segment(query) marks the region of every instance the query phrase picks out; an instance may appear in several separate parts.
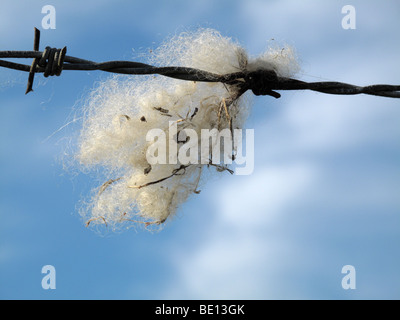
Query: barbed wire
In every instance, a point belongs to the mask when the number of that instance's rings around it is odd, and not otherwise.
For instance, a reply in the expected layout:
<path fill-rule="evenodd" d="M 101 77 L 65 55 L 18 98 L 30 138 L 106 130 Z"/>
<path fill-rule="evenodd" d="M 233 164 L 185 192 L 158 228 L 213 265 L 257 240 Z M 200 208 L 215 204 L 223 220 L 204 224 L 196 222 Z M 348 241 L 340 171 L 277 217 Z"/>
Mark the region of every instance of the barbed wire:
<path fill-rule="evenodd" d="M 256 95 L 270 95 L 278 99 L 281 95 L 275 90 L 310 90 L 328 94 L 343 95 L 350 95 L 363 94 L 395 98 L 400 98 L 400 85 L 389 85 L 383 84 L 364 86 L 358 86 L 340 82 L 306 82 L 295 79 L 278 76 L 274 70 L 267 70 L 245 71 L 221 75 L 193 68 L 183 67 L 158 67 L 143 63 L 128 61 L 118 61 L 96 62 L 66 55 L 67 48 L 58 49 L 46 47 L 44 51 L 39 51 L 40 31 L 35 27 L 34 51 L 0 51 L 0 58 L 34 58 L 32 65 L 27 65 L 4 60 L 0 60 L 0 67 L 29 72 L 26 94 L 32 90 L 35 73 L 43 73 L 45 77 L 52 76 L 60 76 L 63 70 L 99 70 L 118 74 L 145 75 L 157 74 L 181 80 L 205 82 L 216 82 L 238 86 L 238 97 L 249 89 Z"/>

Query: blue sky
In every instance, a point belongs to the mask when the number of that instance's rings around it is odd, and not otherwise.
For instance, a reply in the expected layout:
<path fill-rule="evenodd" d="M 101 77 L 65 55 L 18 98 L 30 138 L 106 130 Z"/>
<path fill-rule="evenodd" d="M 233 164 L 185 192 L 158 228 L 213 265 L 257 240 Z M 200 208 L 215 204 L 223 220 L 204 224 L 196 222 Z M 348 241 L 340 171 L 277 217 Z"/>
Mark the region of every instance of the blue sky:
<path fill-rule="evenodd" d="M 75 208 L 97 182 L 92 176 L 64 170 L 62 160 L 68 137 L 77 128 L 72 126 L 55 132 L 69 121 L 94 83 L 110 76 L 99 72 L 63 72 L 62 77 L 45 79 L 40 75 L 36 76 L 33 94 L 24 95 L 28 74 L 2 68 L 0 72 L 0 182 L 0 298 L 5 299 L 400 299 L 400 100 L 368 96 L 332 96 L 314 92 L 282 92 L 282 98 L 256 97 L 247 127 L 255 130 L 255 171 L 249 176 L 223 175 L 204 186 L 201 193 L 190 198 L 160 233 L 129 229 L 123 232 L 99 234 L 85 227 Z M 400 20 L 400 4 L 396 1 L 171 1 L 14 1 L 4 0 L 0 14 L 0 50 L 31 50 L 33 45 L 33 26 L 41 29 L 41 48 L 67 46 L 69 55 L 96 61 L 137 59 L 150 48 L 155 48 L 167 37 L 178 32 L 199 27 L 210 27 L 238 40 L 252 55 L 263 53 L 270 39 L 296 46 L 302 69 L 297 78 L 309 81 L 340 81 L 361 85 L 384 83 L 399 84 Z M 41 28 L 42 7 L 49 4 L 56 8 L 56 30 L 45 30 Z M 341 25 L 343 5 L 352 4 L 356 10 L 356 30 L 344 30 Z M 341 286 L 343 265 L 353 265 L 356 270 L 356 290 L 344 290 Z M 56 268 L 56 290 L 43 290 L 41 268 L 49 264 Z"/>

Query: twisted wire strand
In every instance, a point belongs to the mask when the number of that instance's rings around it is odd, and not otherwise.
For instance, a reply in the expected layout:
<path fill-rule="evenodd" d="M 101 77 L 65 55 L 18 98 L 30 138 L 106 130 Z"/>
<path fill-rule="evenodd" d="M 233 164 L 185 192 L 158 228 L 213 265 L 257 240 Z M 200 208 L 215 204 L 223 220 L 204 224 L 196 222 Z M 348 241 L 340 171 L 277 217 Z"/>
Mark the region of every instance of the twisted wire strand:
<path fill-rule="evenodd" d="M 66 47 L 59 49 L 46 47 L 44 51 L 39 51 L 40 31 L 35 28 L 34 51 L 0 51 L 0 58 L 34 58 L 31 66 L 4 60 L 0 60 L 0 67 L 29 72 L 28 83 L 26 93 L 31 92 L 35 73 L 43 73 L 45 77 L 52 76 L 59 76 L 63 70 L 84 70 L 88 71 L 97 70 L 114 73 L 136 75 L 146 75 L 157 74 L 181 80 L 207 82 L 220 82 L 226 84 L 239 86 L 240 95 L 251 89 L 255 95 L 269 95 L 279 99 L 280 94 L 274 90 L 310 90 L 328 94 L 343 95 L 350 95 L 363 94 L 394 98 L 400 98 L 400 85 L 389 85 L 383 84 L 364 86 L 358 86 L 340 82 L 306 82 L 295 79 L 280 77 L 272 70 L 260 70 L 249 72 L 245 71 L 223 75 L 216 74 L 194 68 L 182 67 L 158 67 L 143 63 L 128 61 L 118 61 L 96 62 L 66 55 Z"/>

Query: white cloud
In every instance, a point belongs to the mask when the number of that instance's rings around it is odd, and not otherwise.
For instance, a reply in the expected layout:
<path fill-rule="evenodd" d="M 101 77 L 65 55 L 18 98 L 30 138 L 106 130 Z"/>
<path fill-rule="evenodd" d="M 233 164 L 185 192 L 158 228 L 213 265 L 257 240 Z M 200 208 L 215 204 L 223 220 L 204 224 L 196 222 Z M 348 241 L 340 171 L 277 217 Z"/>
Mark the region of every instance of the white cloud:
<path fill-rule="evenodd" d="M 283 241 L 279 241 L 274 237 L 264 234 L 265 230 L 270 230 L 273 235 L 273 230 L 279 220 L 279 215 L 283 215 L 286 208 L 303 196 L 313 179 L 313 173 L 309 168 L 299 165 L 290 166 L 268 167 L 258 170 L 254 175 L 237 179 L 230 179 L 229 185 L 223 182 L 216 186 L 215 211 L 217 215 L 212 228 L 190 251 L 173 255 L 174 264 L 177 269 L 178 281 L 172 288 L 167 289 L 166 296 L 171 297 L 198 299 L 240 299 L 261 298 L 267 296 L 273 297 L 275 287 L 273 278 L 264 278 L 266 274 L 273 275 L 279 272 L 282 260 L 282 252 L 287 252 L 287 244 Z M 261 283 L 269 283 L 270 287 L 260 286 Z"/>
<path fill-rule="evenodd" d="M 287 206 L 291 201 L 295 201 L 306 189 L 313 181 L 314 174 L 313 169 L 299 164 L 291 165 L 272 166 L 257 168 L 253 175 L 249 176 L 232 179 L 229 184 L 221 187 L 222 191 L 218 192 L 216 201 L 217 205 L 216 211 L 219 212 L 217 224 L 225 225 L 229 225 L 241 230 L 251 230 L 258 229 L 259 226 L 271 224 Z"/>
<path fill-rule="evenodd" d="M 400 136 L 400 131 L 393 117 L 400 116 L 399 108 L 394 108 L 393 102 L 380 101 L 375 97 L 364 98 L 358 97 L 344 98 L 324 95 L 320 97 L 315 94 L 310 94 L 300 98 L 299 101 L 292 101 L 284 110 L 282 116 L 274 125 L 275 129 L 284 128 L 289 129 L 287 134 L 283 133 L 290 147 L 311 151 L 320 151 L 324 152 L 363 145 L 370 145 L 384 139 L 391 139 L 395 136 Z"/>

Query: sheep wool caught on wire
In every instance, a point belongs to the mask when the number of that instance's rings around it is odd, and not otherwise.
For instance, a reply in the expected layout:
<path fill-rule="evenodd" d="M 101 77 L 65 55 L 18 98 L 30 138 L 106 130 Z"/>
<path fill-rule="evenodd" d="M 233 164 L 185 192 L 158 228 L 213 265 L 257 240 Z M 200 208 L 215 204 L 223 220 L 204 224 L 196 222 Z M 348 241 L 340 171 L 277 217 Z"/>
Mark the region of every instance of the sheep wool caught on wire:
<path fill-rule="evenodd" d="M 240 158 L 241 150 L 240 143 L 235 144 L 236 132 L 242 130 L 249 111 L 248 92 L 280 98 L 280 90 L 310 90 L 332 95 L 356 95 L 363 94 L 391 98 L 400 98 L 400 85 L 379 84 L 362 86 L 333 81 L 306 82 L 291 77 L 300 70 L 292 47 L 271 48 L 259 57 L 249 57 L 245 50 L 236 42 L 211 29 L 202 29 L 196 32 L 186 32 L 171 38 L 156 50 L 149 61 L 155 65 L 132 61 L 113 61 L 97 62 L 66 55 L 67 48 L 58 49 L 47 46 L 43 51 L 39 51 L 40 31 L 35 27 L 33 51 L 5 50 L 0 52 L 0 67 L 29 72 L 26 93 L 32 92 L 35 74 L 41 73 L 45 76 L 60 76 L 63 70 L 76 71 L 100 70 L 117 74 L 147 76 L 147 78 L 117 76 L 102 82 L 90 92 L 87 101 L 83 107 L 83 122 L 75 158 L 86 169 L 94 169 L 105 174 L 104 182 L 93 190 L 93 195 L 81 212 L 87 226 L 104 224 L 115 230 L 124 225 L 134 223 L 157 226 L 175 214 L 178 207 L 193 193 L 199 193 L 198 187 L 201 181 L 205 182 L 214 172 L 205 177 L 203 172 L 211 170 L 233 172 L 228 166 L 234 158 Z M 148 140 L 148 134 L 155 131 L 164 133 L 157 137 L 162 140 L 163 135 L 170 133 L 168 139 L 171 144 L 165 144 L 164 153 L 175 154 L 174 145 L 184 142 L 179 151 L 192 144 L 203 147 L 202 131 L 225 133 L 230 132 L 231 141 L 219 144 L 219 137 L 212 136 L 212 142 L 193 155 L 190 148 L 190 157 L 199 158 L 201 162 L 165 161 L 150 161 L 147 151 L 155 149 L 159 155 L 161 150 L 153 147 L 159 142 Z M 33 58 L 31 65 L 5 60 L 1 58 Z M 224 165 L 219 164 L 219 156 L 214 162 L 214 156 L 221 153 L 220 146 L 228 149 L 229 153 L 224 152 Z M 169 132 L 171 127 L 176 128 L 176 133 Z"/>
<path fill-rule="evenodd" d="M 231 171 L 226 165 L 218 165 L 213 162 L 185 165 L 179 163 L 149 164 L 145 154 L 151 144 L 146 138 L 148 131 L 157 128 L 168 134 L 171 125 L 176 125 L 178 131 L 188 128 L 195 130 L 200 138 L 202 129 L 240 129 L 244 127 L 251 103 L 248 95 L 240 91 L 240 86 L 217 82 L 204 82 L 184 81 L 158 76 L 137 77 L 133 76 L 114 76 L 97 85 L 90 93 L 83 109 L 83 122 L 78 141 L 76 158 L 82 167 L 102 170 L 106 178 L 104 183 L 92 191 L 92 197 L 80 211 L 87 225 L 103 224 L 114 229 L 139 224 L 158 226 L 174 215 L 179 206 L 193 193 L 199 193 L 198 187 L 214 172 Z M 253 58 L 236 42 L 212 29 L 203 29 L 193 32 L 185 32 L 172 37 L 152 53 L 149 61 L 155 65 L 190 67 L 220 75 L 257 70 L 273 70 L 279 77 L 292 77 L 299 69 L 295 53 L 292 47 L 278 48 L 270 48 L 261 56 Z"/>

